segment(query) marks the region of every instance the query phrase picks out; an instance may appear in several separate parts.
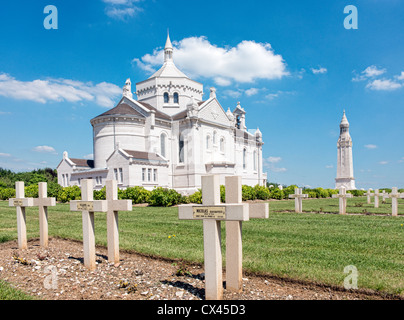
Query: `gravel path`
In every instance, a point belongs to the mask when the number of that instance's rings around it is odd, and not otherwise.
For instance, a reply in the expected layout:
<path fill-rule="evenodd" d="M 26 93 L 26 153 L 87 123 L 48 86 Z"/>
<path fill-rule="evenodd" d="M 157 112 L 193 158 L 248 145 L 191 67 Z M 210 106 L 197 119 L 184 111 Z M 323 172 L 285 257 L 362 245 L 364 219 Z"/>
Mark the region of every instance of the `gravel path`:
<path fill-rule="evenodd" d="M 121 262 L 117 265 L 107 263 L 107 248 L 97 247 L 97 269 L 91 273 L 83 265 L 83 250 L 80 242 L 52 238 L 49 242 L 49 249 L 41 249 L 38 238 L 28 242 L 29 250 L 19 250 L 16 241 L 0 244 L 0 279 L 9 282 L 15 287 L 39 299 L 54 300 L 195 300 L 204 299 L 204 271 L 202 266 L 185 264 L 179 261 L 170 261 L 148 257 L 134 253 L 121 252 Z M 224 300 L 342 300 L 387 299 L 377 294 L 362 292 L 352 292 L 311 284 L 304 284 L 263 276 L 246 275 L 243 282 L 243 293 L 231 293 L 225 289 Z"/>

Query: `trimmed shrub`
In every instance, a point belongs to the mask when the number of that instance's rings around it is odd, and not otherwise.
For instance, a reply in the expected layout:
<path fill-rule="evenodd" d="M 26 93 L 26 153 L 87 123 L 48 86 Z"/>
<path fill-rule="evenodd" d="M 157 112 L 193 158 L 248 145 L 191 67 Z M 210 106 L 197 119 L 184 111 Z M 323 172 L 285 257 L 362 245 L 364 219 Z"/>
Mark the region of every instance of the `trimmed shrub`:
<path fill-rule="evenodd" d="M 271 199 L 275 199 L 280 200 L 284 199 L 284 194 L 283 190 L 277 189 L 271 189 L 270 196 Z"/>
<path fill-rule="evenodd" d="M 149 200 L 148 202 L 150 206 L 161 207 L 170 207 L 179 204 L 181 201 L 182 196 L 179 193 L 172 189 L 168 189 L 160 187 L 158 187 L 153 190 L 150 195 Z"/>
<path fill-rule="evenodd" d="M 106 188 L 105 186 L 100 190 L 94 190 L 93 193 L 94 200 L 106 200 Z"/>
<path fill-rule="evenodd" d="M 360 190 L 348 190 L 347 193 L 351 193 L 354 197 L 362 196 L 364 195 L 366 191 Z M 390 193 L 391 191 L 392 190 L 390 189 L 389 189 L 387 190 L 386 189 L 386 193 Z M 389 192 L 388 190 L 389 190 L 390 190 Z"/>
<path fill-rule="evenodd" d="M 266 200 L 270 198 L 270 192 L 268 188 L 264 186 L 256 185 L 254 188 L 255 194 L 257 199 L 264 200 Z"/>
<path fill-rule="evenodd" d="M 221 202 L 224 203 L 226 202 L 225 195 L 225 187 L 226 186 L 222 185 L 220 187 L 220 194 Z"/>
<path fill-rule="evenodd" d="M 25 197 L 28 198 L 38 198 L 38 184 L 35 184 L 27 186 L 24 188 L 25 192 Z"/>
<path fill-rule="evenodd" d="M 188 197 L 190 202 L 191 203 L 198 204 L 202 204 L 202 192 L 200 188 L 198 191 Z"/>
<path fill-rule="evenodd" d="M 257 196 L 254 187 L 249 186 L 247 185 L 243 185 L 242 188 L 242 199 L 243 201 L 252 200 L 256 200 L 257 198 Z"/>
<path fill-rule="evenodd" d="M 13 188 L 0 188 L 0 200 L 7 200 L 11 198 L 15 198 L 16 194 L 15 189 Z"/>
<path fill-rule="evenodd" d="M 137 186 L 133 187 L 131 187 L 121 191 L 121 195 L 122 199 L 132 200 L 133 204 L 139 204 L 148 203 L 152 192 L 151 192 L 147 190 L 143 187 Z"/>
<path fill-rule="evenodd" d="M 81 200 L 81 191 L 80 187 L 76 186 L 71 186 L 63 188 L 58 192 L 57 198 L 57 201 L 64 203 L 68 202 L 72 200 Z"/>

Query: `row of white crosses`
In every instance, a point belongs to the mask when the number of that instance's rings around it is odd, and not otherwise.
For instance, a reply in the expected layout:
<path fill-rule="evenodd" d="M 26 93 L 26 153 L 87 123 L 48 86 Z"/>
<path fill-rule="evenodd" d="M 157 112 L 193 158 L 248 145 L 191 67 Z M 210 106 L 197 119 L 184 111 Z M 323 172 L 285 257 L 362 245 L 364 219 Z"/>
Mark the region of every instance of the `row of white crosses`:
<path fill-rule="evenodd" d="M 240 176 L 225 177 L 226 204 L 222 204 L 220 200 L 220 175 L 202 176 L 202 205 L 185 205 L 179 206 L 179 220 L 203 220 L 204 250 L 205 286 L 205 298 L 208 300 L 221 300 L 223 296 L 222 267 L 221 234 L 221 222 L 226 221 L 226 288 L 231 291 L 240 292 L 242 289 L 242 222 L 247 221 L 251 218 L 259 218 L 264 219 L 269 217 L 269 208 L 268 203 L 250 204 L 242 203 L 242 181 Z"/>
<path fill-rule="evenodd" d="M 397 187 L 393 187 L 391 193 L 389 194 L 385 192 L 385 190 L 384 189 L 382 194 L 381 192 L 380 194 L 379 189 L 376 189 L 374 193 L 371 193 L 371 192 L 370 188 L 366 194 L 367 198 L 367 203 L 371 205 L 371 196 L 375 197 L 374 206 L 375 208 L 379 208 L 379 197 L 382 196 L 384 202 L 387 198 L 391 198 L 392 200 L 392 216 L 398 216 L 398 199 L 400 198 L 404 198 L 404 193 L 399 193 Z"/>
<path fill-rule="evenodd" d="M 25 198 L 24 182 L 16 182 L 16 198 L 9 199 L 9 207 L 16 207 L 17 217 L 18 248 L 24 250 L 28 248 L 27 244 L 26 221 L 26 207 L 39 207 L 40 245 L 45 248 L 48 247 L 48 215 L 47 208 L 50 206 L 56 206 L 56 198 L 47 198 L 47 183 L 41 181 L 38 185 L 38 198 Z"/>
<path fill-rule="evenodd" d="M 82 200 L 78 201 L 71 201 L 70 206 L 71 211 L 82 211 L 83 235 L 84 263 L 89 270 L 94 270 L 96 266 L 95 251 L 94 218 L 94 212 L 107 212 L 108 261 L 112 263 L 119 263 L 119 241 L 118 218 L 118 211 L 132 211 L 132 200 L 118 200 L 118 190 L 116 181 L 106 181 L 106 200 L 93 200 L 93 179 L 82 180 L 81 187 Z M 9 199 L 9 206 L 16 207 L 17 215 L 18 244 L 20 249 L 27 250 L 26 219 L 25 207 L 39 207 L 40 235 L 40 242 L 42 247 L 48 247 L 48 220 L 47 207 L 52 206 L 56 206 L 56 198 L 47 198 L 47 183 L 38 183 L 39 190 L 37 199 L 29 198 L 25 198 L 23 182 L 16 182 L 16 198 Z"/>

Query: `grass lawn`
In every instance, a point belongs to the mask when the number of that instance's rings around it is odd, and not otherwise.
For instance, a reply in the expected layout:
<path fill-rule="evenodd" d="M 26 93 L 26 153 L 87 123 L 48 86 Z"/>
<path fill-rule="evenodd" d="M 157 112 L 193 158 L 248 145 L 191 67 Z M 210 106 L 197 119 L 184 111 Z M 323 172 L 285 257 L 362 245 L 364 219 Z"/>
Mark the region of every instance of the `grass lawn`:
<path fill-rule="evenodd" d="M 356 215 L 343 216 L 330 214 L 304 213 L 303 214 L 285 213 L 285 210 L 294 210 L 294 201 L 270 201 L 270 217 L 266 220 L 252 220 L 243 224 L 243 266 L 246 271 L 342 286 L 345 279 L 344 268 L 349 265 L 355 265 L 359 272 L 358 287 L 404 295 L 404 217 Z M 120 248 L 147 254 L 202 263 L 203 259 L 203 237 L 201 221 L 178 221 L 178 208 L 134 208 L 133 212 L 122 212 L 119 217 L 120 227 Z M 49 232 L 50 236 L 82 240 L 81 214 L 70 212 L 68 204 L 59 204 L 54 208 L 49 208 Z M 16 221 L 14 208 L 9 208 L 7 202 L 0 202 L 0 242 L 16 239 Z M 319 199 L 303 201 L 303 210 L 333 212 L 338 212 L 338 199 Z M 372 210 L 371 205 L 366 205 L 366 198 L 348 199 L 348 211 L 361 213 L 364 209 L 374 213 L 390 213 L 391 205 L 381 205 L 381 208 Z M 27 228 L 28 238 L 39 237 L 39 226 L 37 209 L 30 207 L 27 211 Z M 96 213 L 95 221 L 96 239 L 97 244 L 106 246 L 106 214 Z M 404 204 L 401 199 L 399 207 L 400 213 L 404 214 L 403 210 Z M 222 243 L 225 239 L 225 231 L 223 222 Z M 354 206 L 362 202 L 362 206 Z"/>
<path fill-rule="evenodd" d="M 1 280 L 0 281 L 0 300 L 31 300 L 35 299 L 31 296 L 13 288 L 7 283 Z"/>

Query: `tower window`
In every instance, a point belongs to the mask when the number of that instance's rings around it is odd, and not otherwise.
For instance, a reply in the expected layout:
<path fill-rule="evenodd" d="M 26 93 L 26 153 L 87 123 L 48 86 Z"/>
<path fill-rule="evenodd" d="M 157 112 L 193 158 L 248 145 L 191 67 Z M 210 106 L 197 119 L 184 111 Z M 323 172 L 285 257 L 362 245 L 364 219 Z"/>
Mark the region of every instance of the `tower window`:
<path fill-rule="evenodd" d="M 179 163 L 184 163 L 184 145 L 185 145 L 183 136 L 181 135 L 180 134 L 179 141 Z"/>
<path fill-rule="evenodd" d="M 174 93 L 174 102 L 175 104 L 179 104 L 179 94 L 178 93 Z"/>
<path fill-rule="evenodd" d="M 211 145 L 210 140 L 211 139 L 209 135 L 207 135 L 206 138 L 206 149 L 209 150 L 210 150 L 210 143 Z"/>
<path fill-rule="evenodd" d="M 160 153 L 165 159 L 166 155 L 166 136 L 163 132 L 160 137 L 160 141 L 161 147 Z"/>
<path fill-rule="evenodd" d="M 220 139 L 220 150 L 223 154 L 225 151 L 225 141 L 223 137 Z"/>
<path fill-rule="evenodd" d="M 164 94 L 164 103 L 169 103 L 169 95 L 166 91 Z"/>
<path fill-rule="evenodd" d="M 247 151 L 245 148 L 243 151 L 243 168 L 245 171 L 246 167 L 246 161 Z"/>

